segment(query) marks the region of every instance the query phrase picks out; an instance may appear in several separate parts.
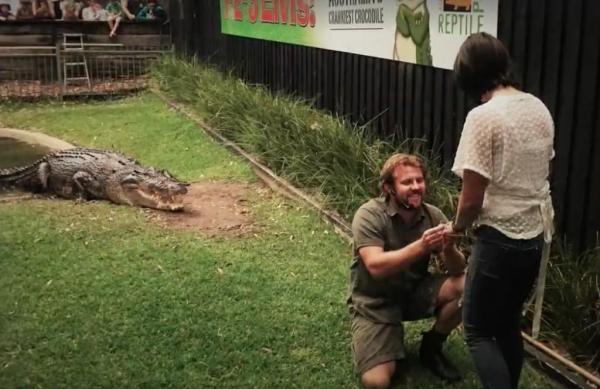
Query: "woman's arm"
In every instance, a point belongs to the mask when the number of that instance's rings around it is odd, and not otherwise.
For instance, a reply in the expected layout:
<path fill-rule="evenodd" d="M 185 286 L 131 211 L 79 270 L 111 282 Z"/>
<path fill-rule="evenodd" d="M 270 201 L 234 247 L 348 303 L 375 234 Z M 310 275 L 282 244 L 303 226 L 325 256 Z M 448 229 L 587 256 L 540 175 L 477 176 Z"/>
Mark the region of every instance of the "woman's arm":
<path fill-rule="evenodd" d="M 483 176 L 471 170 L 465 169 L 463 172 L 462 187 L 460 195 L 456 218 L 453 224 L 453 230 L 456 232 L 461 232 L 467 229 L 473 222 L 480 213 L 483 202 L 486 187 L 489 183 L 489 180 Z"/>

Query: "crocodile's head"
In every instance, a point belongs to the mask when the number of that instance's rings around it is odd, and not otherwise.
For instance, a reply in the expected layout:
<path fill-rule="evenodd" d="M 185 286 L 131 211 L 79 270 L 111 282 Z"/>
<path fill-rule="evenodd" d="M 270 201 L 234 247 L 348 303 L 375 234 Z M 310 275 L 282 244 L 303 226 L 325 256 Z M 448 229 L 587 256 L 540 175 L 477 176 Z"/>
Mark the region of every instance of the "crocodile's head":
<path fill-rule="evenodd" d="M 111 178 L 106 192 L 113 202 L 170 211 L 179 211 L 183 210 L 183 197 L 187 192 L 187 188 L 188 184 L 181 182 L 172 177 L 166 170 L 156 170 L 153 168 L 145 168 L 138 165 L 133 169 L 116 173 Z"/>

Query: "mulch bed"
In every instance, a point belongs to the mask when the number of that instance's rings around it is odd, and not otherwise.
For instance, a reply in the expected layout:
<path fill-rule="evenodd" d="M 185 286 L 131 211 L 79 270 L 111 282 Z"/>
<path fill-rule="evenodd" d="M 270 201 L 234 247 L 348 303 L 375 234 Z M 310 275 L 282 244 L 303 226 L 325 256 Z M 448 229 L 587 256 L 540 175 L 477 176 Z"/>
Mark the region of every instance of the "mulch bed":
<path fill-rule="evenodd" d="M 62 95 L 62 84 L 58 83 L 43 83 L 39 81 L 31 80 L 33 81 L 12 81 L 0 82 L 0 100 L 23 99 L 33 99 L 50 97 L 57 98 Z M 138 91 L 145 88 L 147 84 L 147 78 L 135 78 L 137 79 L 115 80 L 94 80 L 90 89 L 86 84 L 68 85 L 64 95 L 111 95 L 126 94 Z"/>

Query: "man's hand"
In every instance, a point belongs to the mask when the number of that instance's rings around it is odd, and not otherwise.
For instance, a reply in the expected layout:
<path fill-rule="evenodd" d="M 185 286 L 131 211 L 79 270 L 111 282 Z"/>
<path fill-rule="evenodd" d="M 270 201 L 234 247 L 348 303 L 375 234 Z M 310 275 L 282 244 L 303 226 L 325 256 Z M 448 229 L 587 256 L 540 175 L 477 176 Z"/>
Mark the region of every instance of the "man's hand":
<path fill-rule="evenodd" d="M 440 226 L 444 227 L 442 231 L 443 239 L 442 250 L 440 256 L 447 270 L 450 275 L 458 275 L 463 273 L 466 265 L 464 255 L 457 249 L 456 244 L 457 238 L 463 235 L 456 232 L 453 228 L 452 222 L 444 224 Z"/>
<path fill-rule="evenodd" d="M 385 251 L 383 247 L 377 246 L 368 246 L 362 247 L 358 250 L 364 264 L 372 277 L 377 278 L 382 278 L 410 268 L 414 263 L 433 251 L 439 252 L 442 250 L 444 225 L 441 225 L 427 230 L 422 234 L 421 238 L 397 250 Z"/>
<path fill-rule="evenodd" d="M 421 242 L 424 248 L 428 252 L 440 252 L 444 247 L 444 237 L 445 225 L 441 224 L 437 226 L 429 229 L 424 232 L 421 238 Z"/>
<path fill-rule="evenodd" d="M 452 221 L 447 223 L 443 224 L 444 229 L 443 230 L 443 250 L 451 249 L 456 243 L 459 237 L 463 235 L 463 234 L 454 230 Z"/>

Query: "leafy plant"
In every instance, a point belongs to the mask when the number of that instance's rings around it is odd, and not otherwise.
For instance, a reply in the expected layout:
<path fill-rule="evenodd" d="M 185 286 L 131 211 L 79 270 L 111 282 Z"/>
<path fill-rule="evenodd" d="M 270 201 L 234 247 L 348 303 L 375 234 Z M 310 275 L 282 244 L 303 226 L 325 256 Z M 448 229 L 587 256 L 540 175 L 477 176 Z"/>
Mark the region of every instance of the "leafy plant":
<path fill-rule="evenodd" d="M 574 357 L 590 363 L 595 370 L 600 371 L 600 246 L 578 255 L 563 241 L 559 241 L 556 245 L 556 249 L 550 261 L 548 270 L 547 287 L 545 293 L 543 317 L 543 336 L 567 348 Z"/>

